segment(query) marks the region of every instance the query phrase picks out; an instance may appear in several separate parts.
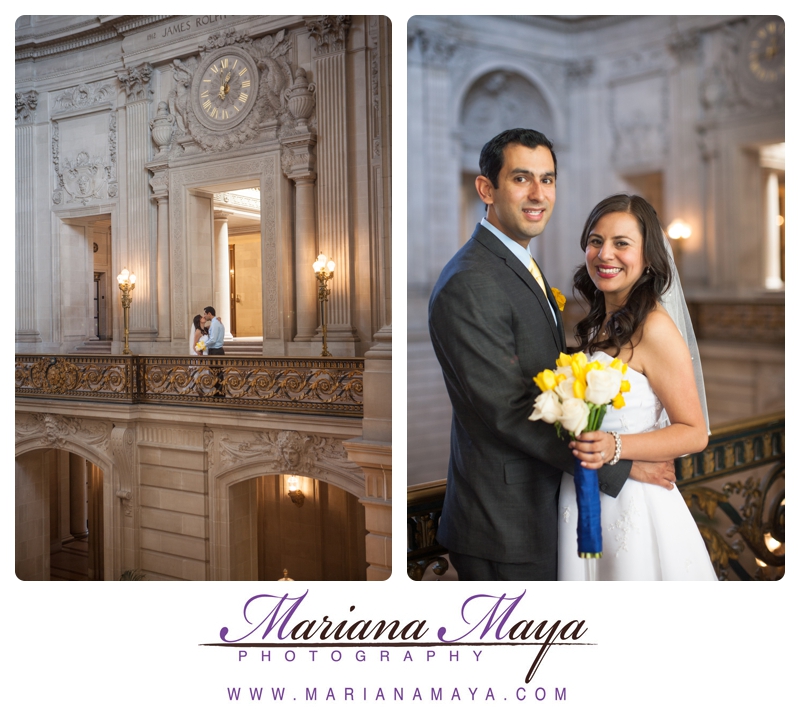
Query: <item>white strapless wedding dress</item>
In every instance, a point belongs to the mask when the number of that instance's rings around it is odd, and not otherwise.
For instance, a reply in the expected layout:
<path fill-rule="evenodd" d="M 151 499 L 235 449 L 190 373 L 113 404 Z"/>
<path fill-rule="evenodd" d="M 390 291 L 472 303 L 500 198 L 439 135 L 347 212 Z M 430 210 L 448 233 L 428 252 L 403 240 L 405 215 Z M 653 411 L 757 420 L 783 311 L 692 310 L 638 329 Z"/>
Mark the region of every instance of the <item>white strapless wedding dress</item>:
<path fill-rule="evenodd" d="M 695 522 L 678 489 L 670 490 L 628 479 L 615 499 L 601 492 L 601 508 L 603 555 L 597 562 L 597 579 L 606 581 L 661 580 L 666 581 L 717 580 L 704 543 Z M 625 394 L 626 406 L 618 411 L 609 407 L 601 429 L 622 434 L 647 432 L 668 425 L 666 413 L 645 376 L 629 368 L 626 374 L 631 386 L 630 392 Z M 558 581 L 585 581 L 585 560 L 577 555 L 577 504 L 573 477 L 567 473 L 562 477 L 559 505 Z"/>

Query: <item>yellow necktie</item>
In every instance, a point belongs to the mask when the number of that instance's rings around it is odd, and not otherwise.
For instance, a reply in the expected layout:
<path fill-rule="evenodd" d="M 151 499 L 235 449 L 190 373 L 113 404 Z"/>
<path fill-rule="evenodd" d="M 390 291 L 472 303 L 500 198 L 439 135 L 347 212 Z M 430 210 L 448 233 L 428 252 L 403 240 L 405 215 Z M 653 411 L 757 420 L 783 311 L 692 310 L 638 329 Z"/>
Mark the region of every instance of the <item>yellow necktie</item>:
<path fill-rule="evenodd" d="M 530 257 L 530 261 L 528 269 L 533 277 L 537 282 L 541 288 L 545 296 L 547 295 L 543 278 L 538 266 L 532 257 Z"/>

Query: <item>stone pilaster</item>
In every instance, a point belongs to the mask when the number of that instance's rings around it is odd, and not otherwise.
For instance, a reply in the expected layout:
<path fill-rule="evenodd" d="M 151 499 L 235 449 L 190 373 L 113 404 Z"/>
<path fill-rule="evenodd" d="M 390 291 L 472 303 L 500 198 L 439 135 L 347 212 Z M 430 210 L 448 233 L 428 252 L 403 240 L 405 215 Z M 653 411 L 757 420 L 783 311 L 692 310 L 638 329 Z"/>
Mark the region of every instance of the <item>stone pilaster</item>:
<path fill-rule="evenodd" d="M 346 38 L 350 23 L 350 16 L 324 16 L 305 22 L 316 45 L 315 71 L 319 141 L 317 150 L 318 164 L 319 250 L 335 261 L 336 268 L 333 280 L 329 284 L 331 292 L 328 304 L 328 342 L 337 345 L 338 352 L 354 353 L 354 346 L 348 352 L 347 343 L 354 344 L 357 338 L 351 315 L 351 301 L 352 265 L 350 227 L 350 199 L 348 189 L 348 160 L 346 101 L 348 91 L 346 75 L 345 56 Z"/>
<path fill-rule="evenodd" d="M 69 460 L 69 501 L 70 507 L 69 528 L 70 534 L 74 537 L 83 537 L 87 535 L 88 503 L 87 483 L 86 460 L 76 453 L 70 453 Z"/>
<path fill-rule="evenodd" d="M 117 270 L 121 270 L 123 264 L 137 276 L 136 293 L 130 311 L 130 338 L 131 342 L 155 340 L 158 332 L 155 326 L 156 286 L 156 258 L 151 248 L 150 225 L 150 192 L 146 167 L 149 157 L 151 144 L 149 110 L 151 102 L 150 80 L 153 69 L 149 64 L 144 63 L 138 66 L 118 71 L 117 76 L 125 89 L 127 100 L 124 111 L 126 116 L 126 201 L 127 255 Z"/>
<path fill-rule="evenodd" d="M 365 496 L 359 501 L 364 505 L 367 534 L 366 541 L 367 581 L 379 581 L 387 579 L 391 575 L 392 565 L 392 451 L 390 443 L 368 442 L 361 440 L 343 442 L 349 459 L 361 467 L 365 475 Z"/>
<path fill-rule="evenodd" d="M 36 189 L 34 180 L 35 154 L 34 130 L 35 112 L 38 102 L 38 93 L 32 90 L 26 93 L 15 93 L 15 161 L 16 191 L 15 195 L 16 211 L 16 255 L 15 278 L 16 295 L 15 308 L 16 343 L 41 343 L 41 337 L 36 327 L 36 281 L 34 259 Z"/>
<path fill-rule="evenodd" d="M 170 263 L 169 206 L 168 183 L 169 171 L 167 162 L 153 162 L 147 165 L 149 170 L 153 175 L 150 181 L 153 193 L 152 198 L 157 204 L 157 313 L 158 341 L 167 341 L 171 340 L 170 319 Z"/>
<path fill-rule="evenodd" d="M 316 157 L 314 151 L 316 137 L 311 133 L 302 135 L 295 135 L 283 140 L 284 152 L 283 159 L 284 171 L 287 177 L 295 183 L 295 274 L 297 327 L 294 341 L 312 341 L 319 323 L 317 317 L 317 282 L 312 267 L 317 255 L 316 194 Z"/>
<path fill-rule="evenodd" d="M 215 263 L 214 298 L 216 314 L 225 329 L 225 338 L 232 338 L 230 327 L 230 268 L 229 253 L 228 220 L 232 213 L 219 210 L 214 210 L 214 249 Z"/>

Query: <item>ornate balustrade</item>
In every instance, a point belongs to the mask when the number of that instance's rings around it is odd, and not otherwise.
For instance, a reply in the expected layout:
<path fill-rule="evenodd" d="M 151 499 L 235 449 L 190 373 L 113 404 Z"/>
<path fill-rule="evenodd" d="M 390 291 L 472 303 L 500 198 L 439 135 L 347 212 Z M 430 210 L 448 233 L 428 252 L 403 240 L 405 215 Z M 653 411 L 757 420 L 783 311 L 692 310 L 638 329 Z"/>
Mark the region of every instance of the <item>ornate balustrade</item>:
<path fill-rule="evenodd" d="M 698 525 L 720 580 L 776 580 L 783 577 L 785 566 L 785 418 L 782 412 L 744 421 L 739 421 L 714 428 L 707 448 L 701 453 L 682 457 L 675 461 L 678 486 Z M 447 484 L 444 480 L 407 488 L 407 568 L 409 577 L 419 581 L 430 565 L 437 576 L 445 573 L 450 565 L 445 557 L 446 551 L 435 539 Z"/>
<path fill-rule="evenodd" d="M 170 405 L 213 406 L 228 408 L 363 417 L 363 359 L 307 358 L 282 358 L 218 356 L 199 357 L 177 356 L 17 355 L 15 367 L 16 398 L 39 398 Z"/>

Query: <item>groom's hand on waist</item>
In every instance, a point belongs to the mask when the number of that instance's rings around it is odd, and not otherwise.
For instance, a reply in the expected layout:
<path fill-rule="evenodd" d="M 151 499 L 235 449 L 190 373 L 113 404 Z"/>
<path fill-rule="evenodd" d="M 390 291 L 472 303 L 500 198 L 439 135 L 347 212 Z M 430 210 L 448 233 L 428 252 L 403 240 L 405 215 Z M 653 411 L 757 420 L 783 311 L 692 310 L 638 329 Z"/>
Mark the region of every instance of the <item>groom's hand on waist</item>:
<path fill-rule="evenodd" d="M 644 483 L 657 485 L 670 490 L 675 486 L 676 476 L 675 471 L 674 462 L 655 462 L 633 461 L 629 475 L 630 478 Z"/>

